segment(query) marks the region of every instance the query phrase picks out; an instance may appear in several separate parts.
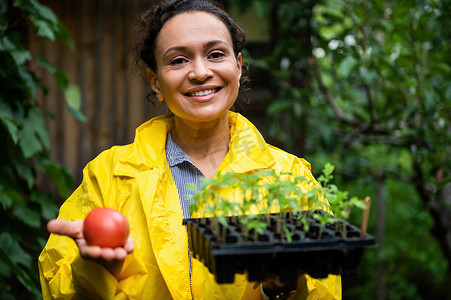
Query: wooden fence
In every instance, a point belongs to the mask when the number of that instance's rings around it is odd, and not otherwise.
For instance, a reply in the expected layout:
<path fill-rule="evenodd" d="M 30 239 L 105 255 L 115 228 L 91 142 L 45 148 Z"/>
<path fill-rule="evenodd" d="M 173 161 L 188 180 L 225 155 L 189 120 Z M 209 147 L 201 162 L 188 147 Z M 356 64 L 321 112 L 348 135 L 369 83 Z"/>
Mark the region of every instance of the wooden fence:
<path fill-rule="evenodd" d="M 51 157 L 57 161 L 70 168 L 77 184 L 81 182 L 82 170 L 87 163 L 102 151 L 114 145 L 133 142 L 135 128 L 151 117 L 159 114 L 165 110 L 152 104 L 145 98 L 151 89 L 145 78 L 145 70 L 142 70 L 142 76 L 132 75 L 133 55 L 132 32 L 131 28 L 138 12 L 150 5 L 151 1 L 133 0 L 73 0 L 69 1 L 51 0 L 42 2 L 55 12 L 68 29 L 75 45 L 75 52 L 64 45 L 49 42 L 39 38 L 31 38 L 30 43 L 31 51 L 38 51 L 45 55 L 53 63 L 67 74 L 72 84 L 80 85 L 82 95 L 82 110 L 88 120 L 84 123 L 78 122 L 66 110 L 65 101 L 55 87 L 54 78 L 45 70 L 38 68 L 37 72 L 47 86 L 51 87 L 47 96 L 42 98 L 43 105 L 49 111 L 48 126 L 51 142 Z"/>

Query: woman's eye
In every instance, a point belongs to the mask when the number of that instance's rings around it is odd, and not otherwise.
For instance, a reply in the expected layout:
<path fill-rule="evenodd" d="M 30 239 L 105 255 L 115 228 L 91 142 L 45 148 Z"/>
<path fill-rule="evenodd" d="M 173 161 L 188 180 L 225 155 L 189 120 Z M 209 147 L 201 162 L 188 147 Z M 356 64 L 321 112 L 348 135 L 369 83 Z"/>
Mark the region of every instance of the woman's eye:
<path fill-rule="evenodd" d="M 176 58 L 170 61 L 171 66 L 172 65 L 177 65 L 182 64 L 186 61 L 185 60 L 184 58 Z"/>
<path fill-rule="evenodd" d="M 218 59 L 223 57 L 225 56 L 224 53 L 217 51 L 219 52 L 214 52 L 210 54 L 210 58 L 214 59 Z"/>

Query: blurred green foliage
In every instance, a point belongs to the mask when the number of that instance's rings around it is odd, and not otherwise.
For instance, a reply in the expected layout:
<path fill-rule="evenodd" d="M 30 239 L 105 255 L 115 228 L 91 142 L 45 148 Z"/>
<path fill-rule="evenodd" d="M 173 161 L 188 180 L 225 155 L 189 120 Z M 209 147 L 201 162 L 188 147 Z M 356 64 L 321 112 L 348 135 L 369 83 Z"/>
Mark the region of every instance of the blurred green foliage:
<path fill-rule="evenodd" d="M 67 108 L 78 120 L 84 120 L 84 115 L 79 111 L 81 98 L 79 88 L 69 84 L 69 79 L 63 72 L 52 65 L 47 58 L 38 53 L 33 53 L 27 47 L 27 38 L 33 35 L 52 41 L 60 41 L 73 50 L 72 42 L 67 31 L 52 11 L 35 0 L 0 1 L 0 138 L 2 145 L 2 151 L 0 157 L 0 209 L 1 213 L 0 224 L 2 231 L 0 235 L 0 299 L 18 299 L 41 298 L 37 265 L 37 257 L 45 243 L 45 222 L 57 216 L 58 208 L 50 193 L 37 188 L 37 176 L 46 176 L 51 180 L 61 196 L 66 197 L 73 186 L 73 180 L 68 170 L 49 158 L 50 141 L 46 126 L 46 118 L 51 115 L 42 108 L 36 97 L 41 90 L 44 97 L 48 90 L 30 67 L 46 69 L 55 77 L 58 89 L 65 98 Z"/>
<path fill-rule="evenodd" d="M 368 195 L 375 199 L 378 181 L 384 187 L 385 211 L 385 240 L 380 248 L 365 252 L 361 276 L 344 280 L 344 299 L 372 299 L 377 293 L 377 269 L 381 262 L 385 264 L 386 299 L 450 299 L 446 286 L 450 285 L 449 255 L 443 242 L 434 232 L 444 226 L 437 217 L 437 192 L 450 181 L 451 125 L 451 0 L 421 0 L 382 1 L 347 0 L 228 0 L 243 9 L 254 6 L 257 12 L 269 21 L 273 47 L 272 55 L 251 62 L 270 72 L 275 96 L 267 109 L 269 131 L 285 148 L 303 155 L 311 162 L 317 174 L 327 161 L 336 166 L 334 181 L 340 188 L 360 197 Z M 8 0 L 0 2 L 0 134 L 3 149 L 0 158 L 0 202 L 1 206 L 0 263 L 0 299 L 40 298 L 36 259 L 45 242 L 44 221 L 56 216 L 58 209 L 50 194 L 36 188 L 37 175 L 47 176 L 64 198 L 74 184 L 68 170 L 49 158 L 50 143 L 44 119 L 50 116 L 35 99 L 40 90 L 45 96 L 47 89 L 31 69 L 31 65 L 46 69 L 55 77 L 58 89 L 65 98 L 67 108 L 79 121 L 85 119 L 80 110 L 81 99 L 78 87 L 69 84 L 67 76 L 39 53 L 33 53 L 27 47 L 27 36 L 34 35 L 53 41 L 59 40 L 72 49 L 73 45 L 67 31 L 52 11 L 35 0 Z M 370 233 L 376 232 L 376 216 L 373 208 L 369 228 Z M 438 211 L 450 212 L 449 204 L 438 202 Z"/>
<path fill-rule="evenodd" d="M 374 299 L 378 292 L 378 265 L 385 265 L 385 298 L 390 299 L 451 299 L 444 287 L 449 286 L 451 249 L 443 234 L 451 232 L 443 216 L 451 213 L 449 198 L 440 198 L 438 191 L 450 182 L 451 166 L 451 17 L 451 1 L 419 0 L 386 1 L 340 0 L 256 0 L 236 1 L 231 4 L 245 10 L 253 7 L 269 25 L 273 50 L 270 56 L 259 59 L 249 59 L 251 63 L 270 72 L 274 98 L 268 103 L 267 116 L 268 131 L 282 147 L 305 157 L 313 166 L 313 170 L 317 175 L 324 163 L 329 162 L 336 166 L 335 183 L 341 188 L 359 197 L 372 196 L 373 202 L 369 232 L 376 235 L 376 214 L 375 205 L 378 190 L 384 194 L 385 214 L 385 237 L 378 249 L 366 251 L 361 276 L 351 279 L 344 279 L 344 299 Z"/>

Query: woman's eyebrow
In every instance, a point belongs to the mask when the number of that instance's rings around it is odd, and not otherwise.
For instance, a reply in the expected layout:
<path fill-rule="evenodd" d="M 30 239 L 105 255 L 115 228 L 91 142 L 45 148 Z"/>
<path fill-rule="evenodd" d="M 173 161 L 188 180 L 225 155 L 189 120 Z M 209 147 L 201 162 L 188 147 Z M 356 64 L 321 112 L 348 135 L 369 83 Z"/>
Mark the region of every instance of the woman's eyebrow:
<path fill-rule="evenodd" d="M 225 41 L 221 40 L 213 40 L 208 42 L 202 47 L 205 49 L 209 48 L 216 45 L 221 44 L 228 45 Z M 189 48 L 186 46 L 174 46 L 169 48 L 164 52 L 163 56 L 166 56 L 169 52 L 174 51 L 185 51 Z"/>
<path fill-rule="evenodd" d="M 216 45 L 221 44 L 228 45 L 225 41 L 221 40 L 213 40 L 208 42 L 204 45 L 204 49 L 209 48 Z"/>
<path fill-rule="evenodd" d="M 174 51 L 184 51 L 188 48 L 185 46 L 174 46 L 169 48 L 164 52 L 163 57 L 167 55 L 169 52 Z"/>

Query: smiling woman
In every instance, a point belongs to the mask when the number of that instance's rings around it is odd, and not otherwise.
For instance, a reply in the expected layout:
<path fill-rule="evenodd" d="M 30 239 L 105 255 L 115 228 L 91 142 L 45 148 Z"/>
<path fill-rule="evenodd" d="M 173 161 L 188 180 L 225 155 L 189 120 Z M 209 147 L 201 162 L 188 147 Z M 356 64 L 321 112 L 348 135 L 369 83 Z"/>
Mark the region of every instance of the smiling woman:
<path fill-rule="evenodd" d="M 172 113 L 149 120 L 137 129 L 134 143 L 105 151 L 85 167 L 83 183 L 61 207 L 58 219 L 50 222 L 48 227 L 52 234 L 39 259 L 42 287 L 44 298 L 71 298 L 78 293 L 90 298 L 185 299 L 261 299 L 267 295 L 273 297 L 282 292 L 296 290 L 292 297 L 298 299 L 323 296 L 329 299 L 341 298 L 341 280 L 338 275 L 319 280 L 300 274 L 298 282 L 281 282 L 276 278 L 269 278 L 261 284 L 248 282 L 244 274 L 236 276 L 234 284 L 219 285 L 203 264 L 191 255 L 188 246 L 187 233 L 182 221 L 190 216 L 188 207 L 192 202 L 192 191 L 187 189 L 186 182 L 201 188 L 201 176 L 211 177 L 224 172 L 251 173 L 266 169 L 289 172 L 296 176 L 305 176 L 314 180 L 306 161 L 267 144 L 256 128 L 241 115 L 229 112 L 239 93 L 242 71 L 242 50 L 245 44 L 245 32 L 217 5 L 207 0 L 173 0 L 164 2 L 143 13 L 140 19 L 142 31 L 136 50 L 143 62 L 149 83 L 158 100 L 166 103 Z M 94 207 L 109 207 L 124 213 L 130 224 L 130 237 L 124 244 L 114 249 L 88 245 L 83 234 L 83 220 Z"/>
<path fill-rule="evenodd" d="M 237 97 L 241 72 L 241 54 L 234 55 L 231 37 L 226 27 L 216 16 L 202 12 L 192 12 L 178 15 L 167 22 L 163 27 L 157 39 L 157 46 L 155 50 L 156 70 L 147 69 L 148 77 L 153 90 L 159 95 L 161 94 L 176 117 L 195 122 L 210 121 L 215 119 L 227 112 Z M 208 115 L 202 116 L 203 110 L 207 110 Z"/>
<path fill-rule="evenodd" d="M 213 177 L 216 171 L 216 166 L 211 165 L 211 155 L 218 162 L 222 161 L 227 154 L 229 137 L 228 111 L 236 100 L 238 93 L 241 74 L 241 54 L 234 55 L 232 39 L 227 27 L 214 15 L 204 12 L 187 12 L 176 16 L 165 23 L 158 36 L 155 51 L 156 70 L 147 67 L 147 74 L 149 81 L 159 100 L 164 100 L 174 117 L 174 126 L 171 133 L 175 142 L 193 161 L 194 165 L 207 177 Z"/>

